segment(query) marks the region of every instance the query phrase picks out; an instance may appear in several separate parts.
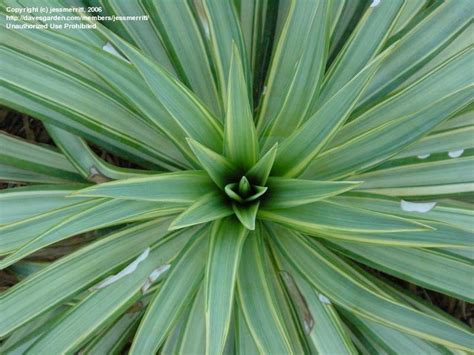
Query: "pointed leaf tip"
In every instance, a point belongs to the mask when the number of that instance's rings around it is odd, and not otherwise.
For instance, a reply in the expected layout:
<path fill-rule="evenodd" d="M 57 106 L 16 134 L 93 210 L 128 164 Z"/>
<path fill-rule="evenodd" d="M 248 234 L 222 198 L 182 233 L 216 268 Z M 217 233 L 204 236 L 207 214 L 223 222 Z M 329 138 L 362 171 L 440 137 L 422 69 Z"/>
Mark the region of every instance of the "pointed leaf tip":
<path fill-rule="evenodd" d="M 234 164 L 243 169 L 249 169 L 256 162 L 258 150 L 258 142 L 256 130 L 253 120 L 252 110 L 241 58 L 238 50 L 234 45 L 229 72 L 229 77 L 227 95 L 227 107 L 224 132 L 224 150 L 225 154 Z M 241 143 L 245 138 L 245 144 Z"/>
<path fill-rule="evenodd" d="M 175 230 L 211 221 L 231 215 L 233 212 L 232 208 L 226 202 L 221 192 L 217 191 L 203 196 L 199 199 L 187 209 L 175 218 L 168 229 L 170 230 Z"/>
<path fill-rule="evenodd" d="M 234 212 L 238 219 L 246 229 L 251 230 L 255 230 L 255 225 L 258 209 L 260 202 L 258 201 L 248 205 L 241 205 L 237 203 L 233 203 L 232 207 Z"/>
<path fill-rule="evenodd" d="M 265 186 L 272 169 L 277 154 L 278 148 L 278 143 L 275 143 L 270 150 L 265 153 L 257 162 L 245 175 L 256 185 Z"/>
<path fill-rule="evenodd" d="M 245 197 L 249 194 L 251 190 L 251 186 L 248 180 L 245 176 L 243 176 L 240 181 L 239 184 L 239 193 L 240 195 Z"/>
<path fill-rule="evenodd" d="M 224 190 L 224 188 L 227 184 L 232 182 L 234 175 L 237 170 L 235 166 L 223 156 L 208 148 L 195 140 L 187 139 L 189 146 L 197 158 L 203 168 L 220 189 Z"/>

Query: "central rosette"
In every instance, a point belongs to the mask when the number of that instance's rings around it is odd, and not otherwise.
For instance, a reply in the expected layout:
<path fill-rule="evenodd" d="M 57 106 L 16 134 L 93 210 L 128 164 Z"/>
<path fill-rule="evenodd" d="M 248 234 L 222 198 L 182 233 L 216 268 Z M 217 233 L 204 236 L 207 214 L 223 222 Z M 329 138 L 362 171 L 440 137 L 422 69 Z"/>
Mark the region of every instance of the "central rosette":
<path fill-rule="evenodd" d="M 187 147 L 182 141 L 179 146 L 181 152 L 188 160 L 190 169 L 158 174 L 144 178 L 144 182 L 138 183 L 139 178 L 99 184 L 80 191 L 81 196 L 113 197 L 132 200 L 139 199 L 171 203 L 169 213 L 181 212 L 169 225 L 170 231 L 214 221 L 218 227 L 224 218 L 232 225 L 255 231 L 258 220 L 275 222 L 285 225 L 299 225 L 302 231 L 321 229 L 325 222 L 329 224 L 328 229 L 346 231 L 351 228 L 337 219 L 339 212 L 357 216 L 355 212 L 331 201 L 312 204 L 329 197 L 335 196 L 357 187 L 361 182 L 347 181 L 327 181 L 305 180 L 301 178 L 316 156 L 329 140 L 324 137 L 330 131 L 321 131 L 321 123 L 328 119 L 336 122 L 338 116 L 326 118 L 329 111 L 323 111 L 324 115 L 314 115 L 290 136 L 284 139 L 270 127 L 264 127 L 265 123 L 253 117 L 254 113 L 238 48 L 233 45 L 223 123 L 205 110 L 203 106 L 196 106 L 193 112 L 195 119 L 180 122 L 179 126 L 186 130 L 176 135 L 187 134 Z M 195 98 L 182 96 L 175 96 L 183 104 L 182 111 L 192 106 Z M 361 231 L 365 232 L 366 224 L 362 223 Z M 330 214 L 325 209 L 331 209 L 337 212 Z M 388 221 L 391 227 L 396 221 Z M 278 137 L 281 141 L 281 146 L 276 141 Z M 313 216 L 319 223 L 313 223 Z M 341 227 L 332 224 L 342 223 Z M 157 210 L 158 217 L 162 211 Z"/>
<path fill-rule="evenodd" d="M 246 176 L 242 176 L 239 182 L 227 184 L 224 190 L 228 197 L 230 197 L 233 201 L 243 205 L 253 202 L 257 201 L 262 195 L 264 195 L 268 188 L 264 186 L 254 185 L 248 180 Z"/>

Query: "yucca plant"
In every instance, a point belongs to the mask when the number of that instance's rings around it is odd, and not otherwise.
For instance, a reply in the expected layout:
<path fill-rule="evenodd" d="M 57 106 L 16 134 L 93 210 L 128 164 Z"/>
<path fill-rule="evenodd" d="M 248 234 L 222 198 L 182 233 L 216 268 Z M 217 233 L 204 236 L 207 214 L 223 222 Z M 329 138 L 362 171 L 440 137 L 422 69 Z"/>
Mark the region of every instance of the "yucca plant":
<path fill-rule="evenodd" d="M 1 353 L 53 354 L 166 353 L 190 354 L 217 353 L 426 354 L 464 353 L 474 345 L 470 328 L 389 280 L 387 274 L 468 302 L 473 300 L 472 274 L 474 161 L 472 16 L 474 3 L 470 0 L 292 0 L 107 0 L 90 2 L 49 0 L 2 1 L 2 105 L 41 120 L 55 145 L 33 144 L 8 134 L 0 134 L 0 180 L 15 183 L 0 193 L 0 266 L 21 280 L 0 295 Z M 12 8 L 35 7 L 57 8 L 83 7 L 104 16 L 140 16 L 129 21 L 83 18 L 53 19 L 34 17 L 11 20 Z M 105 160 L 105 155 L 130 163 L 126 169 Z M 43 23 L 64 26 L 48 29 L 30 28 Z"/>

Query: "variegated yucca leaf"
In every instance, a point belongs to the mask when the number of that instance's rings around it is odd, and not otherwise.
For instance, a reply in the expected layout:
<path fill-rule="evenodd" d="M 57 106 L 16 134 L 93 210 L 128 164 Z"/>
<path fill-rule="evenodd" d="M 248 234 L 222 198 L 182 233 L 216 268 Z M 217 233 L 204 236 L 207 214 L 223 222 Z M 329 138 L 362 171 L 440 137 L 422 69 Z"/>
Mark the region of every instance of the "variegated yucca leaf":
<path fill-rule="evenodd" d="M 391 282 L 383 273 L 473 303 L 474 147 L 474 49 L 472 43 L 474 3 L 469 0 L 4 0 L 1 4 L 1 105 L 40 120 L 55 146 L 28 142 L 4 132 L 0 136 L 0 181 L 14 184 L 0 192 L 0 267 L 21 280 L 0 294 L 0 353 L 5 354 L 261 354 L 459 354 L 471 351 L 474 341 L 470 328 Z M 146 16 L 144 21 L 98 21 L 88 18 L 65 20 L 60 23 L 91 25 L 92 29 L 65 29 L 9 28 L 11 7 L 100 7 L 103 15 Z M 131 164 L 134 168 L 121 168 L 103 159 L 97 148 Z M 40 263 L 30 258 L 60 246 L 65 252 Z M 30 16 L 14 23 L 32 25 L 36 21 Z M 66 242 L 75 236 L 84 237 L 71 247 Z"/>

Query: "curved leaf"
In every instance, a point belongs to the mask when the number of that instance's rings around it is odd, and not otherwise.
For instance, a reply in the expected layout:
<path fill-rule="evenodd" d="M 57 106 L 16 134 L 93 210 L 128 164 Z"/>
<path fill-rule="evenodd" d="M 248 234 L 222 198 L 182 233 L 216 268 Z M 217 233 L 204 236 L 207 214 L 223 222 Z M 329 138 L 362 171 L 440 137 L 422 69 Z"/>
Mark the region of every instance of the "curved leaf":
<path fill-rule="evenodd" d="M 102 9 L 102 13 L 109 15 L 122 16 L 149 16 L 150 21 L 104 21 L 104 25 L 120 35 L 139 48 L 145 53 L 153 58 L 175 76 L 173 64 L 168 55 L 166 49 L 162 43 L 159 35 L 153 23 L 154 18 L 150 12 L 142 1 L 103 0 L 99 0 Z"/>
<path fill-rule="evenodd" d="M 337 195 L 355 188 L 361 183 L 355 182 L 344 182 L 320 181 L 271 177 L 268 182 L 268 190 L 263 201 L 262 207 L 270 209 L 289 208 L 311 203 L 332 196 Z"/>
<path fill-rule="evenodd" d="M 92 230 L 133 221 L 150 219 L 152 217 L 171 215 L 183 210 L 183 205 L 172 203 L 158 205 L 154 203 L 146 201 L 127 201 L 117 200 L 96 199 L 82 203 L 88 207 L 63 216 L 53 224 L 49 223 L 51 221 L 46 217 L 45 219 L 47 226 L 46 230 L 40 231 L 36 229 L 35 219 L 5 227 L 9 233 L 21 235 L 22 238 L 28 237 L 29 239 L 10 255 L 0 260 L 0 270 L 44 247 L 65 239 L 72 236 Z M 63 214 L 65 212 L 60 210 L 59 213 Z"/>
<path fill-rule="evenodd" d="M 59 260 L 35 274 L 31 277 L 9 289 L 0 296 L 0 306 L 1 314 L 5 317 L 0 326 L 0 336 L 4 336 L 34 317 L 41 314 L 62 301 L 82 290 L 128 260 L 136 256 L 150 245 L 159 240 L 168 234 L 168 223 L 162 218 L 151 222 L 127 228 L 91 244 L 74 253 Z M 109 256 L 105 259 L 103 255 Z M 22 302 L 18 303 L 19 298 Z"/>
<path fill-rule="evenodd" d="M 220 189 L 224 190 L 225 185 L 232 183 L 234 178 L 237 178 L 236 174 L 237 170 L 233 163 L 228 160 L 223 156 L 208 148 L 196 141 L 188 138 L 188 143 L 202 166 L 207 172 L 209 176 L 216 184 Z"/>
<path fill-rule="evenodd" d="M 187 136 L 206 143 L 212 149 L 219 151 L 222 149 L 223 128 L 217 119 L 203 106 L 198 98 L 188 89 L 181 83 L 174 78 L 165 70 L 145 56 L 115 34 L 103 31 L 103 35 L 108 35 L 113 44 L 117 46 L 130 60 L 134 64 L 141 75 L 159 101 L 172 117 L 175 121 L 183 130 Z"/>
<path fill-rule="evenodd" d="M 473 4 L 468 0 L 461 0 L 459 1 L 447 1 L 442 3 L 431 13 L 421 21 L 400 39 L 398 49 L 389 56 L 368 87 L 360 101 L 360 105 L 374 101 L 392 91 L 405 80 L 419 69 L 436 54 L 446 46 L 468 25 L 471 20 L 471 14 L 473 10 Z"/>
<path fill-rule="evenodd" d="M 467 125 L 464 127 L 456 128 L 431 134 L 421 139 L 416 143 L 410 146 L 395 156 L 393 159 L 397 159 L 415 156 L 422 156 L 429 154 L 456 151 L 470 149 L 474 148 L 474 140 L 471 138 L 474 137 L 474 125 Z M 453 120 L 449 120 L 448 123 Z"/>
<path fill-rule="evenodd" d="M 197 21 L 193 13 L 190 2 L 184 1 L 171 2 L 167 0 L 151 1 L 141 0 L 141 4 L 147 9 L 150 14 L 150 18 L 155 23 L 158 30 L 179 75 L 183 82 L 187 84 L 201 99 L 212 112 L 220 119 L 222 107 L 221 98 L 217 90 L 216 83 L 213 73 L 210 59 L 208 55 L 205 41 L 199 29 Z"/>
<path fill-rule="evenodd" d="M 60 126 L 84 126 L 97 132 L 101 135 L 113 140 L 118 140 L 123 144 L 139 150 L 146 154 L 160 158 L 161 154 L 155 147 L 155 142 L 160 136 L 155 129 L 151 129 L 150 125 L 142 120 L 138 115 L 125 106 L 114 97 L 105 92 L 91 83 L 69 73 L 59 70 L 51 65 L 28 56 L 18 51 L 3 47 L 1 51 L 4 64 L 12 67 L 21 66 L 22 70 L 15 73 L 8 71 L 2 71 L 2 77 L 4 84 L 15 94 L 21 96 L 2 96 L 2 101 L 12 99 L 12 107 L 26 107 L 27 112 L 36 108 L 29 105 L 29 100 L 33 99 L 42 109 L 52 109 L 58 113 L 45 119 L 46 122 L 54 122 Z"/>
<path fill-rule="evenodd" d="M 342 260 L 318 243 L 314 242 L 310 245 L 300 237 L 286 235 L 277 237 L 279 248 L 286 257 L 312 285 L 323 292 L 330 301 L 360 316 L 413 335 L 441 344 L 464 350 L 468 350 L 472 341 L 472 334 L 466 328 L 452 324 L 426 314 L 381 295 L 369 289 L 345 270 L 349 267 Z"/>
<path fill-rule="evenodd" d="M 381 195 L 362 193 L 333 197 L 332 200 L 350 205 L 358 206 L 360 208 L 378 212 L 401 216 L 409 218 L 415 218 L 419 220 L 436 221 L 454 228 L 461 229 L 472 233 L 472 219 L 474 216 L 472 205 L 448 200 L 439 201 L 432 209 L 423 213 L 410 211 L 406 211 L 402 208 L 400 199 Z"/>
<path fill-rule="evenodd" d="M 70 199 L 64 198 L 72 192 L 84 186 L 82 185 L 69 185 L 63 184 L 61 185 L 45 185 L 25 187 L 19 187 L 12 189 L 5 189 L 0 192 L 0 226 L 13 223 L 22 220 L 70 205 L 82 201 L 75 199 Z"/>
<path fill-rule="evenodd" d="M 304 232 L 311 234 L 328 231 L 335 231 L 353 233 L 388 233 L 430 230 L 430 227 L 414 221 L 376 212 L 371 212 L 348 205 L 338 204 L 332 202 L 321 201 L 313 203 L 291 208 L 270 210 L 261 208 L 258 215 L 262 219 L 283 224 Z"/>
<path fill-rule="evenodd" d="M 187 203 L 193 202 L 203 195 L 208 193 L 215 189 L 214 185 L 205 172 L 201 171 L 183 171 L 179 172 L 158 174 L 147 177 L 132 178 L 119 181 L 104 183 L 74 192 L 73 196 L 82 196 L 105 197 L 120 199 L 138 200 Z"/>
<path fill-rule="evenodd" d="M 170 229 L 178 229 L 215 220 L 226 217 L 234 213 L 230 204 L 226 200 L 222 192 L 212 192 L 203 196 L 194 203 L 177 217 L 170 226 Z"/>
<path fill-rule="evenodd" d="M 450 117 L 456 112 L 469 104 L 474 94 L 474 85 L 461 90 L 439 100 L 420 110 L 390 121 L 377 127 L 367 131 L 351 140 L 325 152 L 312 161 L 310 165 L 303 175 L 319 179 L 330 179 L 341 178 L 367 169 L 387 159 L 411 144 L 430 131 L 437 125 Z"/>
<path fill-rule="evenodd" d="M 108 163 L 96 155 L 84 140 L 80 137 L 70 133 L 67 131 L 49 124 L 44 123 L 48 133 L 55 143 L 55 145 L 59 148 L 82 175 L 85 178 L 92 182 L 100 183 L 112 179 L 121 179 L 147 175 L 154 173 L 146 170 L 120 168 Z"/>
<path fill-rule="evenodd" d="M 308 116 L 311 103 L 315 96 L 321 81 L 328 49 L 329 26 L 328 22 L 330 2 L 317 0 L 318 1 L 293 1 L 289 3 L 288 15 L 285 19 L 284 26 L 273 51 L 270 65 L 258 118 L 258 129 L 261 135 L 261 143 L 268 147 L 290 135 Z"/>
<path fill-rule="evenodd" d="M 457 92 L 463 89 L 472 89 L 472 77 L 465 74 L 465 69 L 474 59 L 474 49 L 471 47 L 459 52 L 438 66 L 418 80 L 402 90 L 384 100 L 379 102 L 368 110 L 359 115 L 341 129 L 330 143 L 329 148 L 342 144 L 358 136 L 362 135 L 370 130 L 388 123 L 394 120 L 409 116 L 430 107 L 435 102 L 439 102 L 444 98 Z M 401 44 L 396 44 L 397 49 Z M 443 82 L 443 86 L 438 84 Z"/>
<path fill-rule="evenodd" d="M 207 266 L 205 279 L 206 321 L 206 353 L 213 354 L 223 353 L 227 337 L 229 332 L 234 296 L 234 292 L 241 254 L 245 239 L 248 233 L 247 229 L 233 217 L 229 217 L 215 222 L 212 228 L 211 233 Z"/>
<path fill-rule="evenodd" d="M 206 17 L 206 25 L 209 32 L 210 42 L 218 79 L 219 89 L 222 95 L 223 102 L 227 102 L 228 93 L 227 92 L 228 88 L 231 60 L 233 49 L 233 45 L 235 45 L 243 64 L 242 68 L 247 86 L 247 93 L 251 100 L 251 79 L 249 63 L 244 41 L 234 5 L 232 1 L 208 0 L 202 0 L 203 5 Z"/>
<path fill-rule="evenodd" d="M 295 308 L 296 308 L 306 336 L 318 353 L 357 354 L 356 350 L 349 336 L 346 326 L 331 303 L 327 301 L 326 297 L 313 288 L 306 282 L 278 252 L 278 250 L 274 250 L 282 271 L 283 279 L 290 295 Z M 276 233 L 276 230 L 270 227 L 271 232 Z"/>
<path fill-rule="evenodd" d="M 184 309 L 191 301 L 201 283 L 204 272 L 206 249 L 208 243 L 208 239 L 206 235 L 208 231 L 205 229 L 199 233 L 199 235 L 192 238 L 182 251 L 170 270 L 166 279 L 147 309 L 138 329 L 130 350 L 130 354 L 137 354 L 154 353 L 158 349 Z"/>
<path fill-rule="evenodd" d="M 50 148 L 43 147 L 39 145 L 30 143 L 6 134 L 0 132 L 0 145 L 2 148 L 0 155 L 0 163 L 6 165 L 49 176 L 60 181 L 68 182 L 84 182 L 84 179 L 78 174 L 78 170 L 60 153 Z"/>
<path fill-rule="evenodd" d="M 164 239 L 155 245 L 144 260 L 140 262 L 134 271 L 106 287 L 91 291 L 88 295 L 68 312 L 67 312 L 49 328 L 47 333 L 34 343 L 28 352 L 37 353 L 59 353 L 72 352 L 87 340 L 89 336 L 107 324 L 115 320 L 129 307 L 141 297 L 144 285 L 152 272 L 161 265 L 170 263 L 177 253 L 194 234 L 187 232 Z"/>
<path fill-rule="evenodd" d="M 265 353 L 291 353 L 291 346 L 283 320 L 271 292 L 270 283 L 265 273 L 263 241 L 258 231 L 250 233 L 245 244 L 239 269 L 237 289 L 238 301 L 246 322 L 257 346 L 260 352 Z"/>
<path fill-rule="evenodd" d="M 383 54 L 372 61 L 350 81 L 345 85 L 330 99 L 296 131 L 282 143 L 278 150 L 277 157 L 273 168 L 272 173 L 278 176 L 294 177 L 301 173 L 325 145 L 343 123 L 350 113 L 361 93 L 382 62 L 386 54 Z"/>
<path fill-rule="evenodd" d="M 405 196 L 428 195 L 439 195 L 456 193 L 474 191 L 474 157 L 469 156 L 464 158 L 447 158 L 450 160 L 442 160 L 430 162 L 422 162 L 378 170 L 364 174 L 358 175 L 355 179 L 364 181 L 364 183 L 357 188 L 368 192 L 381 193 L 387 195 Z"/>
<path fill-rule="evenodd" d="M 391 29 L 405 5 L 406 1 L 402 0 L 392 0 L 390 1 L 381 1 L 377 6 L 368 8 L 361 19 L 358 21 L 357 26 L 352 32 L 350 36 L 329 69 L 325 75 L 318 99 L 319 104 L 323 103 L 329 99 L 359 72 L 374 57 L 378 54 L 389 35 Z"/>
<path fill-rule="evenodd" d="M 278 147 L 278 142 L 273 147 L 261 157 L 253 167 L 245 173 L 245 176 L 249 178 L 255 185 L 260 186 L 266 186 L 266 184 L 275 160 Z"/>
<path fill-rule="evenodd" d="M 259 201 L 250 203 L 242 207 L 239 203 L 235 202 L 231 205 L 236 216 L 241 223 L 249 230 L 254 230 L 255 228 L 256 218 L 258 210 L 260 203 Z"/>
<path fill-rule="evenodd" d="M 256 162 L 258 151 L 258 143 L 249 100 L 242 64 L 237 47 L 233 44 L 229 76 L 228 80 L 227 101 L 224 137 L 224 153 L 237 167 L 247 170 L 251 168 Z"/>
<path fill-rule="evenodd" d="M 338 248 L 351 257 L 358 261 L 421 286 L 436 290 L 471 303 L 474 298 L 474 293 L 469 281 L 472 274 L 472 264 L 461 259 L 453 257 L 432 249 L 410 248 L 379 246 L 372 246 L 368 247 L 358 243 L 354 243 L 346 242 L 342 243 L 334 241 Z"/>

